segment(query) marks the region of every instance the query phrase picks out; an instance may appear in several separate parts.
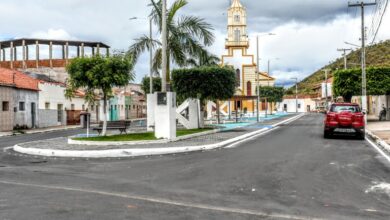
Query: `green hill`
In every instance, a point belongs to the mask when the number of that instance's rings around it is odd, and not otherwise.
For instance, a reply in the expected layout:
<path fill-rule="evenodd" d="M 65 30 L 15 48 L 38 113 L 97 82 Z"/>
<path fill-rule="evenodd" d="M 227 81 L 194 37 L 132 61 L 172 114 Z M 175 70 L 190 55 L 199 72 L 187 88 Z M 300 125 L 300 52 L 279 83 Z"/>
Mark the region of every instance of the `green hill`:
<path fill-rule="evenodd" d="M 390 67 L 390 40 L 386 40 L 377 44 L 366 47 L 366 61 L 367 67 Z M 324 80 L 324 73 L 322 69 L 328 69 L 335 70 L 344 68 L 344 61 L 343 56 L 332 63 L 325 66 L 321 69 L 317 71 L 300 82 L 298 84 L 299 94 L 314 94 L 313 88 Z M 361 50 L 357 49 L 348 54 L 347 58 L 348 58 L 347 64 L 349 68 L 360 68 L 361 58 Z M 295 85 L 287 90 L 287 94 L 293 94 L 295 91 Z M 331 73 L 329 77 L 333 76 Z"/>

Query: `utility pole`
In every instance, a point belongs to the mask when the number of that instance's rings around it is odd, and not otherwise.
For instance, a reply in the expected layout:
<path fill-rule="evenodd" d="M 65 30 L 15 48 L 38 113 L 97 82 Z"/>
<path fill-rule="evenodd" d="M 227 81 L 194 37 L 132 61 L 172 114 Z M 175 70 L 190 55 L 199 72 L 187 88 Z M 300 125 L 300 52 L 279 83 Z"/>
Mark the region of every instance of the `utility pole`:
<path fill-rule="evenodd" d="M 323 72 L 324 70 L 325 78 L 325 106 L 327 111 L 329 106 L 328 103 L 328 81 L 327 83 L 328 79 L 328 76 L 330 69 L 324 69 Z"/>
<path fill-rule="evenodd" d="M 345 52 L 350 51 L 353 49 L 349 49 L 343 48 L 341 49 L 337 49 L 337 51 L 343 52 L 344 62 L 344 70 L 348 69 L 347 68 L 347 53 Z"/>
<path fill-rule="evenodd" d="M 166 10 L 167 12 L 166 5 L 166 0 L 162 0 L 162 92 L 167 92 L 167 23 Z"/>
<path fill-rule="evenodd" d="M 361 40 L 362 44 L 361 51 L 361 59 L 362 79 L 362 108 L 365 113 L 367 113 L 367 91 L 366 72 L 366 65 L 365 52 L 366 54 L 365 47 L 365 16 L 365 10 L 364 12 L 365 6 L 371 6 L 376 5 L 376 2 L 371 3 L 367 3 L 361 2 L 359 3 L 353 4 L 349 3 L 347 7 L 361 7 Z M 367 125 L 367 114 L 365 114 L 365 121 Z"/>
<path fill-rule="evenodd" d="M 260 120 L 259 113 L 260 95 L 259 80 L 259 37 L 258 35 L 256 39 L 257 41 L 257 57 L 256 61 L 257 59 L 256 70 L 256 84 L 257 100 L 257 106 L 256 104 L 257 108 L 256 108 L 257 110 L 256 116 L 257 118 L 257 122 L 261 121 Z"/>
<path fill-rule="evenodd" d="M 298 113 L 298 78 L 296 78 L 296 113 Z"/>
<path fill-rule="evenodd" d="M 270 75 L 270 61 L 271 63 L 270 59 L 268 59 L 268 63 L 267 70 L 268 75 Z"/>
<path fill-rule="evenodd" d="M 296 113 L 298 113 L 298 78 L 297 77 L 294 77 L 290 79 L 294 79 L 296 81 L 295 88 L 296 92 L 295 90 L 296 96 Z"/>

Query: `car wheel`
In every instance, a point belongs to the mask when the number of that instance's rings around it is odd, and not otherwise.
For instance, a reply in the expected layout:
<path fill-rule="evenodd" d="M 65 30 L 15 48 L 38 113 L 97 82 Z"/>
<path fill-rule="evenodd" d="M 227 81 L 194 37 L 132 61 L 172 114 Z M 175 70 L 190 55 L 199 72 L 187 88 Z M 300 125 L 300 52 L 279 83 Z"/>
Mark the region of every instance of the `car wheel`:
<path fill-rule="evenodd" d="M 358 132 L 357 135 L 356 135 L 359 140 L 365 140 L 365 132 L 364 131 L 362 132 Z"/>
<path fill-rule="evenodd" d="M 332 133 L 328 131 L 324 131 L 324 138 L 327 139 L 331 138 L 332 137 Z"/>

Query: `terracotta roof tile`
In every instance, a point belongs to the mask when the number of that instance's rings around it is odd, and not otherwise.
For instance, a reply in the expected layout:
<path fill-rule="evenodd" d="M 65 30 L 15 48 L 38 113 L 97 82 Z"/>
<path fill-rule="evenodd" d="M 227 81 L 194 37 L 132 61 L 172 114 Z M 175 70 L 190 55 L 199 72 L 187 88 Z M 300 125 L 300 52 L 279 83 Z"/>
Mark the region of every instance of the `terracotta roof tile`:
<path fill-rule="evenodd" d="M 17 87 L 15 88 L 23 89 L 39 91 L 38 85 L 39 81 L 39 80 L 33 78 L 19 71 L 4 68 L 0 68 L 0 84 L 4 84 L 10 86 Z"/>

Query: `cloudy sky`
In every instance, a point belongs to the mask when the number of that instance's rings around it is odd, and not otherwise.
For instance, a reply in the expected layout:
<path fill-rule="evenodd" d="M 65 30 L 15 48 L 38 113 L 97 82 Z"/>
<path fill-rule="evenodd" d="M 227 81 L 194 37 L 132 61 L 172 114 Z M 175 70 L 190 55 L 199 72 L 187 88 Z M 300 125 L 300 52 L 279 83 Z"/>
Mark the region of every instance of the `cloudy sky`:
<path fill-rule="evenodd" d="M 360 11 L 355 8 L 347 8 L 348 0 L 240 0 L 248 8 L 248 30 L 251 41 L 251 53 L 255 52 L 255 35 L 273 32 L 275 36 L 262 37 L 260 46 L 261 70 L 266 71 L 267 67 L 267 60 L 271 59 L 271 74 L 277 78 L 280 85 L 291 85 L 291 77 L 305 78 L 309 74 L 342 55 L 336 49 L 350 46 L 344 44 L 345 40 L 360 45 Z M 55 39 L 73 39 L 91 41 L 101 41 L 112 46 L 113 49 L 127 49 L 136 38 L 148 33 L 148 25 L 147 20 L 143 19 L 129 21 L 130 16 L 144 18 L 149 14 L 148 0 L 23 0 L 0 0 L 0 39 L 31 37 Z M 189 3 L 181 13 L 189 15 L 195 15 L 203 18 L 214 26 L 214 32 L 216 40 L 210 51 L 217 55 L 224 54 L 224 40 L 226 36 L 226 13 L 230 0 L 188 0 Z M 376 41 L 390 39 L 390 16 L 390 12 L 386 11 Z M 145 53 L 136 65 L 137 82 L 148 73 L 148 57 Z M 375 7 L 369 7 L 366 16 L 368 30 L 372 25 L 372 20 L 374 16 Z M 369 30 L 368 38 L 371 42 L 372 36 Z M 168 6 L 174 1 L 168 0 Z M 365 0 L 370 3 L 375 0 Z"/>

